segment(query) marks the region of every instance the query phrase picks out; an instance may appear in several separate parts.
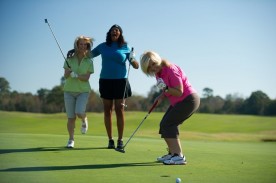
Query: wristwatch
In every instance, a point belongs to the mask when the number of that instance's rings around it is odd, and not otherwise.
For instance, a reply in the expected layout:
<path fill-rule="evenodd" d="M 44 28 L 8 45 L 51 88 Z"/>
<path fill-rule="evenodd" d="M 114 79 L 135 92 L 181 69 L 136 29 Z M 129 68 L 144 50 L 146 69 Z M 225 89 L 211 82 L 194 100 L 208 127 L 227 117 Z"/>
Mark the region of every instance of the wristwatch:
<path fill-rule="evenodd" d="M 169 87 L 167 86 L 166 85 L 164 92 L 168 92 Z"/>

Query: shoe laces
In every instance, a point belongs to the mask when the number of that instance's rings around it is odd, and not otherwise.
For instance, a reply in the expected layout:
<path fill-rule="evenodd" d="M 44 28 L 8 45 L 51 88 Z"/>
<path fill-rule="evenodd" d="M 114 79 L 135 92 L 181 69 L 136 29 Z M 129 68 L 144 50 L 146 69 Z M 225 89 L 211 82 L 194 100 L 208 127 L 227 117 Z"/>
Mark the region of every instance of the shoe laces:
<path fill-rule="evenodd" d="M 123 145 L 123 141 L 121 140 L 119 140 L 117 141 L 118 145 Z"/>

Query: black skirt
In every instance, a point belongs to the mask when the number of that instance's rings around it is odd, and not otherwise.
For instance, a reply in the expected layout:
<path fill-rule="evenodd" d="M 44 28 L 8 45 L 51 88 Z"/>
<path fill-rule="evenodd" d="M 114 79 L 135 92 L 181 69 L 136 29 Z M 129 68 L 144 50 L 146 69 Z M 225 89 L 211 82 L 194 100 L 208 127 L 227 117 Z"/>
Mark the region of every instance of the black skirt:
<path fill-rule="evenodd" d="M 121 99 L 130 97 L 132 94 L 131 88 L 129 83 L 127 79 L 125 78 L 121 79 L 100 79 L 99 81 L 99 85 L 100 97 L 106 99 Z"/>

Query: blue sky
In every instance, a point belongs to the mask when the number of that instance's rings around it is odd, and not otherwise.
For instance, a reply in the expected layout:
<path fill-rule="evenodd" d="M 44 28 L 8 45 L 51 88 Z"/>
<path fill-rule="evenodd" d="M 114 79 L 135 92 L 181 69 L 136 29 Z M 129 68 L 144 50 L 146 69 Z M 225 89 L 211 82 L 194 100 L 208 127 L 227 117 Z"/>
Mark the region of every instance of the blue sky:
<path fill-rule="evenodd" d="M 14 0 L 1 0 L 0 7 L 1 32 L 0 37 L 1 42 L 0 49 L 1 56 L 0 65 L 0 77 L 6 78 L 10 84 L 12 91 L 36 93 L 41 88 L 51 89 L 55 86 L 60 84 L 60 80 L 63 74 L 63 58 L 44 19 L 48 19 L 64 53 L 73 48 L 74 39 L 81 34 L 95 38 L 94 46 L 105 41 L 106 32 L 114 24 L 119 24 L 123 29 L 124 36 L 130 47 L 134 47 L 137 59 L 146 50 L 153 50 L 157 52 L 164 58 L 180 66 L 188 76 L 189 80 L 202 97 L 202 90 L 206 87 L 213 89 L 214 95 L 218 95 L 224 98 L 228 93 L 246 98 L 254 91 L 261 90 L 272 99 L 276 99 L 276 1 L 272 0 L 148 0 L 131 1 L 123 0 L 118 1 L 106 0 L 26 0 L 22 1 Z M 156 81 L 144 75 L 141 70 L 135 70 L 131 67 L 129 77 L 133 93 L 146 96 Z M 90 82 L 93 90 L 98 91 L 98 82 L 101 65 L 101 58 L 97 57 L 94 61 L 95 73 L 91 75 Z"/>

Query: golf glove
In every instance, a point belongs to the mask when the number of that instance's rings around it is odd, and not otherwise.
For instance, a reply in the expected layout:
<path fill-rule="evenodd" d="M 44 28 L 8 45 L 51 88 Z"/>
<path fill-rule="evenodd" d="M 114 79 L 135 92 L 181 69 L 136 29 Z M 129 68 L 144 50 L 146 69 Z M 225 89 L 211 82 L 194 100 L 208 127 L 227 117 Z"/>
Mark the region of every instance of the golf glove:
<path fill-rule="evenodd" d="M 158 78 L 157 80 L 157 84 L 156 85 L 159 89 L 164 90 L 166 88 L 166 84 L 164 82 L 162 78 Z"/>
<path fill-rule="evenodd" d="M 129 54 L 129 61 L 133 62 L 131 61 L 135 60 L 135 55 L 134 51 L 131 51 Z"/>
<path fill-rule="evenodd" d="M 72 78 L 77 78 L 78 76 L 78 74 L 74 72 L 71 72 L 70 75 Z"/>

